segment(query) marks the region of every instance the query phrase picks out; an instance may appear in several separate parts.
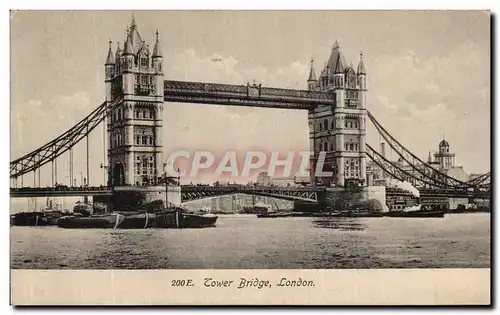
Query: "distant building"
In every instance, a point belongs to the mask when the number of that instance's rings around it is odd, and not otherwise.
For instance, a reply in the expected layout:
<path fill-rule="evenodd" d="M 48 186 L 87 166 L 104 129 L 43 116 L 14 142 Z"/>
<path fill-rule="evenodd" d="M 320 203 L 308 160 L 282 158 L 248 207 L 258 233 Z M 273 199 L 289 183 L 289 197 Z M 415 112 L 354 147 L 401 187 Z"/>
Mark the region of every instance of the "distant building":
<path fill-rule="evenodd" d="M 285 186 L 294 185 L 295 183 L 295 178 L 293 177 L 270 177 L 267 172 L 262 172 L 258 174 L 257 180 L 257 184 L 260 185 L 266 185 Z"/>
<path fill-rule="evenodd" d="M 270 185 L 271 181 L 271 179 L 268 175 L 267 172 L 262 172 L 258 174 L 257 180 L 257 184 L 260 185 Z"/>
<path fill-rule="evenodd" d="M 461 166 L 455 166 L 455 153 L 450 152 L 450 145 L 444 138 L 438 145 L 438 151 L 432 155 L 430 151 L 426 164 L 422 164 L 410 165 L 404 161 L 401 157 L 392 163 L 398 165 L 403 170 L 410 174 L 405 180 L 411 183 L 415 186 L 419 186 L 415 178 L 430 180 L 427 178 L 436 176 L 439 174 L 431 173 L 425 166 L 427 165 L 432 167 L 442 173 L 455 179 L 466 182 L 472 178 Z M 367 175 L 368 185 L 374 186 L 381 185 L 385 183 L 384 179 L 386 176 L 381 168 L 372 161 L 367 164 Z"/>

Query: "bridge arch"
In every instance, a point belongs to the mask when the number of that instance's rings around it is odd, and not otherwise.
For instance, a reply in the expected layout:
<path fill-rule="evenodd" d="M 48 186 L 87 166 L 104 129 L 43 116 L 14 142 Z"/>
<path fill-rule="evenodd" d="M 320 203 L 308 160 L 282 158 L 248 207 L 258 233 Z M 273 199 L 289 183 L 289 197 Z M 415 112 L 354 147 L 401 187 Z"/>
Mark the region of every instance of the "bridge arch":
<path fill-rule="evenodd" d="M 114 187 L 115 186 L 120 186 L 124 184 L 125 182 L 125 172 L 123 164 L 119 161 L 114 164 L 112 172 L 113 182 Z"/>

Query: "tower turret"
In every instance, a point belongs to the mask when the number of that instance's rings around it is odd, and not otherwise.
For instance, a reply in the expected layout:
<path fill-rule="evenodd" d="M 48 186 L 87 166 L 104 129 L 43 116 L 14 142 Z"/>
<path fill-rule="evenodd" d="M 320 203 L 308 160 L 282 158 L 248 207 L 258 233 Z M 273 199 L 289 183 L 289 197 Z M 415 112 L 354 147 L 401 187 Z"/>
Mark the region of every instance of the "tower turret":
<path fill-rule="evenodd" d="M 162 61 L 163 63 L 162 51 L 160 42 L 159 37 L 159 31 L 157 30 L 155 34 L 156 34 L 156 40 L 154 46 L 152 57 L 152 64 L 154 71 L 158 73 L 162 73 Z"/>
<path fill-rule="evenodd" d="M 310 71 L 307 83 L 308 83 L 308 90 L 312 91 L 317 89 L 316 88 L 317 84 L 317 80 L 314 68 L 314 59 L 311 59 L 311 64 Z"/>
<path fill-rule="evenodd" d="M 109 46 L 108 53 L 105 64 L 105 76 L 107 80 L 111 79 L 112 78 L 114 74 L 115 60 L 111 47 L 112 42 L 110 39 L 109 44 Z"/>
<path fill-rule="evenodd" d="M 367 89 L 366 80 L 366 72 L 363 60 L 363 54 L 361 51 L 360 55 L 360 59 L 358 64 L 357 71 L 358 83 L 360 91 L 360 99 L 361 109 L 366 109 L 366 93 Z"/>
<path fill-rule="evenodd" d="M 118 74 L 121 72 L 121 60 L 122 52 L 123 52 L 120 46 L 120 44 L 121 43 L 117 42 L 117 46 L 115 54 L 115 73 Z"/>
<path fill-rule="evenodd" d="M 329 83 L 333 83 L 333 88 L 335 89 L 344 88 L 344 69 L 348 66 L 346 61 L 341 51 L 340 45 L 338 41 L 336 41 L 332 47 L 332 51 L 328 63 L 333 75 L 333 81 Z"/>

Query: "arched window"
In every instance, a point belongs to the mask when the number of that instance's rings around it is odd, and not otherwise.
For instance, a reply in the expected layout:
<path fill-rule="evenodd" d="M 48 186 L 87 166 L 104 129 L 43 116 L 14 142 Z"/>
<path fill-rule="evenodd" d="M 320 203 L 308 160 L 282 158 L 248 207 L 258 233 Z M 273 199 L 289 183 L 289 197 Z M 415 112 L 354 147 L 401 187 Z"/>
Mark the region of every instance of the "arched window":
<path fill-rule="evenodd" d="M 324 144 L 324 148 L 323 149 L 324 151 L 328 151 L 328 144 L 326 141 Z"/>
<path fill-rule="evenodd" d="M 323 126 L 320 122 L 319 127 L 319 131 L 322 131 L 323 130 Z"/>
<path fill-rule="evenodd" d="M 325 118 L 323 123 L 325 131 L 326 130 L 328 130 L 328 120 Z"/>
<path fill-rule="evenodd" d="M 334 124 L 334 120 L 332 120 L 331 125 L 331 129 L 334 129 L 335 128 Z"/>

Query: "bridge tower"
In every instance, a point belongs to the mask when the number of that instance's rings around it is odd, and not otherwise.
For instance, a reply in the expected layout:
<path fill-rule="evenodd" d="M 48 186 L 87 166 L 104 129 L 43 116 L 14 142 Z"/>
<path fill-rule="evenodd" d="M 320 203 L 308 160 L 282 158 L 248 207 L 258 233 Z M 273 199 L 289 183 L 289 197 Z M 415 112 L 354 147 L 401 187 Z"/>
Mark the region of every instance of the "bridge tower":
<path fill-rule="evenodd" d="M 357 70 L 348 64 L 341 50 L 339 43 L 336 41 L 332 48 L 330 56 L 318 79 L 316 78 L 312 62 L 308 83 L 308 89 L 312 91 L 323 91 L 332 93 L 335 101 L 335 106 L 321 106 L 309 111 L 310 145 L 313 154 L 310 161 L 311 169 L 311 182 L 315 184 L 334 185 L 343 187 L 348 179 L 357 179 L 366 185 L 366 160 L 365 145 L 367 113 L 366 108 L 366 72 L 361 54 Z M 333 173 L 333 176 L 314 176 L 320 156 L 320 152 L 324 152 L 323 172 Z"/>
<path fill-rule="evenodd" d="M 162 116 L 164 97 L 162 64 L 163 60 L 158 30 L 156 34 L 156 40 L 152 52 L 139 33 L 134 17 L 127 30 L 123 48 L 118 44 L 114 56 L 111 47 L 111 40 L 105 66 L 106 100 L 109 106 L 106 117 L 107 123 L 108 152 L 108 185 L 117 186 L 129 185 L 134 186 L 155 186 L 163 173 L 162 142 Z"/>

